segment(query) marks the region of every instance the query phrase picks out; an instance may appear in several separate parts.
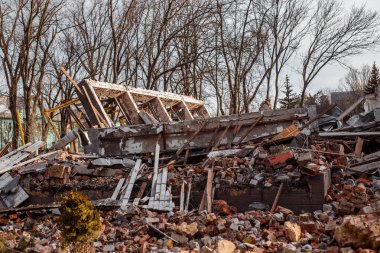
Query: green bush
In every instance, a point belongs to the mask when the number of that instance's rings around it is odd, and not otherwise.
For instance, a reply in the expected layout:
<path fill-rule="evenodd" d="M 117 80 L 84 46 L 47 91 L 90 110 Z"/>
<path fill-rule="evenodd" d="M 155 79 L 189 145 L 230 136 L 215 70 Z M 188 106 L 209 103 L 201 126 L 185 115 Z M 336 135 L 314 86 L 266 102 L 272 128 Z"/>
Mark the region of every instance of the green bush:
<path fill-rule="evenodd" d="M 88 199 L 87 196 L 79 192 L 72 192 L 64 196 L 61 209 L 60 225 L 65 245 L 73 245 L 75 249 L 85 245 L 92 244 L 93 240 L 100 234 L 101 227 L 101 223 L 99 213 Z"/>

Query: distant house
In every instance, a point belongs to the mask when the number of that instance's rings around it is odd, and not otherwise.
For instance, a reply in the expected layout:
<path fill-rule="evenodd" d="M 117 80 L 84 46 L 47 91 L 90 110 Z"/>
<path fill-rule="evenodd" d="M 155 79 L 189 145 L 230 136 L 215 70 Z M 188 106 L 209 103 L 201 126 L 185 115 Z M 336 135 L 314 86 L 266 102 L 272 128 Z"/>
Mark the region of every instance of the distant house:
<path fill-rule="evenodd" d="M 10 142 L 13 135 L 13 131 L 12 116 L 10 109 L 9 111 L 9 98 L 8 96 L 0 95 L 0 150 L 9 140 Z M 20 110 L 20 113 L 22 119 L 23 117 L 23 98 L 19 97 L 17 100 L 17 106 Z M 57 140 L 56 139 L 52 131 L 50 131 L 47 141 L 48 146 L 52 145 L 52 143 Z M 41 122 L 39 117 L 37 120 L 37 125 Z M 25 124 L 24 121 L 23 124 Z M 25 125 L 24 128 L 25 130 Z"/>
<path fill-rule="evenodd" d="M 329 100 L 330 104 L 334 102 L 336 102 L 338 107 L 343 111 L 347 109 L 353 104 L 362 96 L 364 95 L 363 91 L 348 91 L 344 92 L 331 92 L 329 95 Z M 363 103 L 356 108 L 356 109 L 351 112 L 351 115 L 354 115 L 363 112 Z"/>

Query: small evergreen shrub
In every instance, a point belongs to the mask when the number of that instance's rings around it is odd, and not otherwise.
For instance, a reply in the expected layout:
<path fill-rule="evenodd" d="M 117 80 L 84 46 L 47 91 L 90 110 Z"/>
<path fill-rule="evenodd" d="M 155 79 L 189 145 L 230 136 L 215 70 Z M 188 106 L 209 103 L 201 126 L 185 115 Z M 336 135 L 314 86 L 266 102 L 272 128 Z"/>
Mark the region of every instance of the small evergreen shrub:
<path fill-rule="evenodd" d="M 101 223 L 99 213 L 97 209 L 92 204 L 88 199 L 87 196 L 79 192 L 72 192 L 64 196 L 61 209 L 60 225 L 65 246 L 71 245 L 76 252 L 89 252 L 84 248 L 88 248 L 96 237 L 99 236 L 101 228 Z"/>

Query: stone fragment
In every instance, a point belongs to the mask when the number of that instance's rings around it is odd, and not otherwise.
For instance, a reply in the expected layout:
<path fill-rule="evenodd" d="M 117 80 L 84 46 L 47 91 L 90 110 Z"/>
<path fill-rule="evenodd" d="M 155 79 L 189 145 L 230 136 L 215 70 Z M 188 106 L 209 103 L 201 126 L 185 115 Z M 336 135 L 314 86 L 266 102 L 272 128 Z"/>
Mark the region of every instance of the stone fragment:
<path fill-rule="evenodd" d="M 378 249 L 380 248 L 380 214 L 366 214 L 368 215 L 345 216 L 341 225 L 335 229 L 334 237 L 337 241 L 341 247 L 345 247 Z"/>
<path fill-rule="evenodd" d="M 111 244 L 107 245 L 104 245 L 103 248 L 103 252 L 114 252 L 115 250 L 115 246 Z"/>
<path fill-rule="evenodd" d="M 287 221 L 284 223 L 285 233 L 286 237 L 292 242 L 297 242 L 300 240 L 301 236 L 301 228 L 298 224 Z"/>
<path fill-rule="evenodd" d="M 191 236 L 195 235 L 198 231 L 198 224 L 195 222 L 194 222 L 190 224 L 185 223 L 187 222 L 183 222 L 178 226 L 176 227 L 176 231 L 183 234 Z"/>
<path fill-rule="evenodd" d="M 294 245 L 290 244 L 287 244 L 283 249 L 282 253 L 294 253 L 298 250 L 297 249 Z"/>
<path fill-rule="evenodd" d="M 175 240 L 181 244 L 185 244 L 188 243 L 189 239 L 188 241 L 188 238 L 182 235 L 175 233 L 171 233 L 171 237 Z"/>
<path fill-rule="evenodd" d="M 230 241 L 223 239 L 218 241 L 216 247 L 213 252 L 214 253 L 233 253 L 236 247 L 235 244 Z"/>

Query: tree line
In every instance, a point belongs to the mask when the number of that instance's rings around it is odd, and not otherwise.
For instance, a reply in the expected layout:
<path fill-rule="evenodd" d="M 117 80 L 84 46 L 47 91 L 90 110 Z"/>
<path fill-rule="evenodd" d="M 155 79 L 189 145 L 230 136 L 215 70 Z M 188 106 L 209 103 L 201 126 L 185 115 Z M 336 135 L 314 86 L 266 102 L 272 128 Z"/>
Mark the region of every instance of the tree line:
<path fill-rule="evenodd" d="M 309 86 L 322 69 L 333 63 L 343 64 L 346 57 L 362 53 L 379 45 L 379 14 L 361 5 L 342 12 L 342 1 L 334 0 L 110 0 L 2 0 L 0 4 L 0 58 L 3 90 L 9 97 L 14 129 L 18 129 L 16 109 L 18 96 L 23 98 L 23 103 L 26 141 L 33 141 L 38 131 L 45 139 L 50 127 L 41 116 L 44 110 L 75 97 L 73 88 L 58 68 L 63 65 L 77 81 L 85 78 L 157 90 L 168 91 L 193 96 L 209 103 L 216 115 L 233 114 L 251 112 L 264 98 L 271 99 L 274 110 L 280 106 L 279 99 L 286 69 L 291 68 L 297 73 L 301 81 L 301 93 L 298 105 L 304 106 Z M 60 116 L 62 134 L 65 130 L 71 118 L 63 112 Z M 18 131 L 14 131 L 13 146 L 17 145 Z M 36 118 L 41 118 L 43 124 L 36 126 Z"/>

